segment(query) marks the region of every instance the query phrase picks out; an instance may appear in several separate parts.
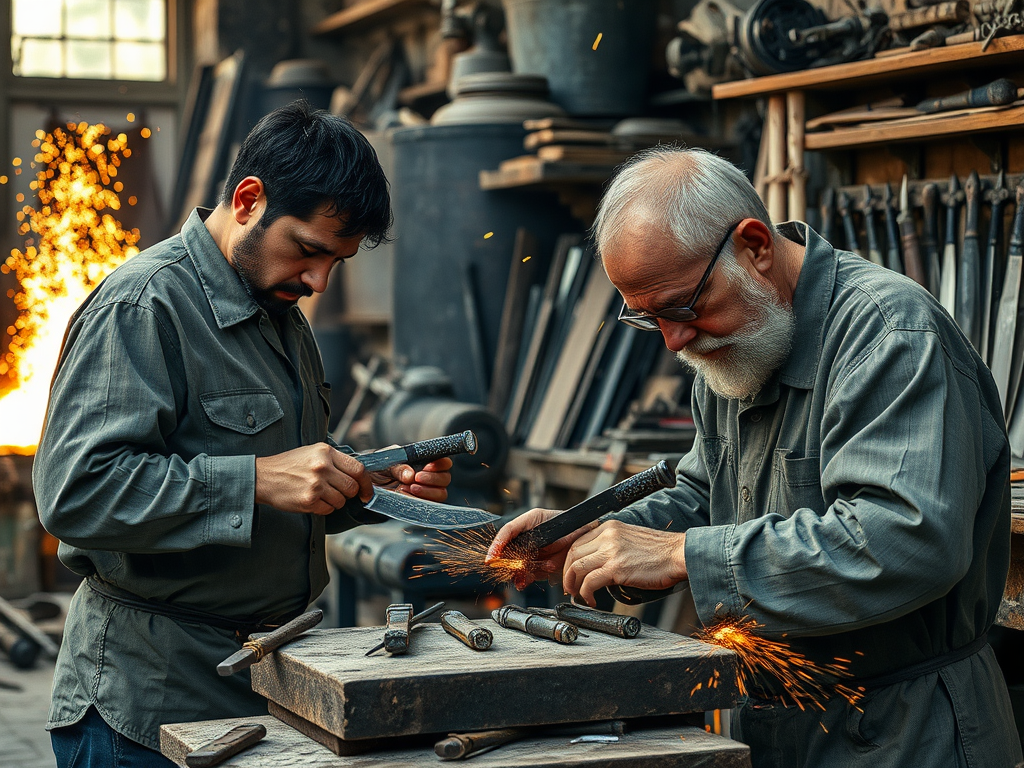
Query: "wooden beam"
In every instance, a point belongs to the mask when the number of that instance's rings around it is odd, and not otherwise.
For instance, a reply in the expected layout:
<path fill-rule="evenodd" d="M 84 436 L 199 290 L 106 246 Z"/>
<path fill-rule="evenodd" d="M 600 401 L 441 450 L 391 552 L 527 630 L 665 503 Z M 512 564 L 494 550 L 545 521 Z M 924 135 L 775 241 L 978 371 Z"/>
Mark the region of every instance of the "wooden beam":
<path fill-rule="evenodd" d="M 354 32 L 377 23 L 385 23 L 403 17 L 409 10 L 438 7 L 427 0 L 364 0 L 355 5 L 332 14 L 312 28 L 311 34 L 319 36 Z"/>
<path fill-rule="evenodd" d="M 786 184 L 783 179 L 786 163 L 786 104 L 785 97 L 781 95 L 773 95 L 769 97 L 766 123 L 767 139 L 767 209 L 773 223 L 777 224 L 787 220 Z"/>
<path fill-rule="evenodd" d="M 787 215 L 789 219 L 806 220 L 806 173 L 804 168 L 805 112 L 805 99 L 803 91 L 791 91 L 786 94 L 786 108 L 787 169 L 789 173 L 788 204 Z"/>
<path fill-rule="evenodd" d="M 969 43 L 823 67 L 714 85 L 712 93 L 714 99 L 759 96 L 793 90 L 825 90 L 858 87 L 874 81 L 879 81 L 895 74 L 903 81 L 913 77 L 921 77 L 947 71 L 983 67 L 995 69 L 1013 62 L 1024 63 L 1024 34 L 994 39 L 985 51 L 981 51 L 983 42 Z"/>

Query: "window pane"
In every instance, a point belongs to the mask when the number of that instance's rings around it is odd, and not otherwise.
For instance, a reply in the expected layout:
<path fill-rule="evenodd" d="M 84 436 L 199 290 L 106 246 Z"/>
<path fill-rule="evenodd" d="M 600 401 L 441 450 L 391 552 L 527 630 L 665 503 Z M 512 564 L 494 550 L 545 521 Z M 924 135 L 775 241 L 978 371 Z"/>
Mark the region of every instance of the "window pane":
<path fill-rule="evenodd" d="M 114 48 L 114 77 L 118 79 L 156 81 L 165 79 L 165 52 L 163 43 L 148 43 L 118 42 L 113 44 Z"/>
<path fill-rule="evenodd" d="M 79 38 L 100 38 L 105 39 L 111 36 L 110 21 L 110 0 L 67 0 L 67 26 L 66 33 L 68 37 Z"/>
<path fill-rule="evenodd" d="M 62 4 L 61 0 L 13 0 L 12 9 L 13 32 L 17 35 L 30 36 L 48 36 L 59 37 L 61 33 L 61 23 L 62 17 L 61 8 Z"/>
<path fill-rule="evenodd" d="M 72 78 L 100 78 L 109 79 L 111 75 L 111 52 L 109 43 L 99 42 L 68 40 L 67 45 L 67 67 L 66 76 Z"/>
<path fill-rule="evenodd" d="M 21 76 L 59 77 L 63 75 L 63 66 L 62 45 L 60 41 L 30 39 L 22 41 L 20 67 L 15 67 L 15 74 Z"/>
<path fill-rule="evenodd" d="M 165 39 L 165 5 L 164 0 L 115 0 L 115 13 L 114 36 L 119 39 L 150 40 L 156 41 Z"/>

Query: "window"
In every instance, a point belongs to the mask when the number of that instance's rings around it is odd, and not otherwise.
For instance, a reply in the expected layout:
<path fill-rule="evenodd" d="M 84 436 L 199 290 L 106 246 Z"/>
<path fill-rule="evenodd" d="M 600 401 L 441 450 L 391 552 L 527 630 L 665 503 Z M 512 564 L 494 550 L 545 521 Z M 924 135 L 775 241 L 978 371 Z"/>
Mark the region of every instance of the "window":
<path fill-rule="evenodd" d="M 12 0 L 12 54 L 14 75 L 25 77 L 109 79 L 144 81 L 164 81 L 167 76 L 167 0 Z"/>

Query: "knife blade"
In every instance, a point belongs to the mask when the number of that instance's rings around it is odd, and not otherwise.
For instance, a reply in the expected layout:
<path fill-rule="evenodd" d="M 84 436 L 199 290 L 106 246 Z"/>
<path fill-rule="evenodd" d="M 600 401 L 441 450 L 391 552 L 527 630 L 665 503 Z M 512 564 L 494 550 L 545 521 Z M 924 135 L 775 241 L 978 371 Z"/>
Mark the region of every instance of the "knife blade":
<path fill-rule="evenodd" d="M 927 183 L 922 190 L 922 206 L 924 213 L 922 238 L 921 242 L 923 250 L 928 290 L 935 298 L 939 299 L 941 280 L 941 264 L 938 247 L 938 207 L 939 193 L 937 185 L 933 183 Z"/>
<path fill-rule="evenodd" d="M 266 655 L 320 623 L 324 615 L 322 610 L 317 609 L 300 615 L 269 633 L 254 640 L 247 640 L 240 649 L 216 666 L 218 675 L 227 676 L 251 666 L 259 661 Z"/>
<path fill-rule="evenodd" d="M 837 201 L 837 208 L 842 219 L 846 243 L 846 250 L 855 253 L 863 258 L 863 254 L 858 243 L 852 213 L 852 201 L 849 195 L 845 191 L 840 190 Z"/>
<path fill-rule="evenodd" d="M 902 179 L 900 198 L 900 214 L 896 217 L 902 241 L 906 274 L 927 290 L 927 280 L 925 275 L 913 212 L 910 205 L 908 177 L 905 173 Z"/>
<path fill-rule="evenodd" d="M 475 434 L 470 429 L 461 433 L 420 441 L 397 447 L 356 455 L 355 458 L 362 463 L 367 470 L 372 472 L 385 470 L 401 464 L 422 465 L 443 457 L 465 454 L 475 454 L 478 446 Z"/>
<path fill-rule="evenodd" d="M 875 198 L 873 197 L 870 185 L 865 184 L 864 214 L 866 235 L 868 243 L 868 259 L 872 262 L 881 266 L 885 266 L 877 237 L 877 233 L 875 225 L 875 210 L 874 206 Z"/>
<path fill-rule="evenodd" d="M 1004 208 L 1012 193 L 1006 185 L 1005 172 L 1001 170 L 994 187 L 986 193 L 986 198 L 990 203 L 990 212 L 989 231 L 984 259 L 982 265 L 981 285 L 982 289 L 981 314 L 981 347 L 979 351 L 986 365 L 991 361 L 991 345 L 994 335 L 993 322 L 1005 265 L 1002 262 L 1000 251 L 1004 220 Z"/>
<path fill-rule="evenodd" d="M 939 300 L 942 305 L 951 316 L 955 315 L 956 307 L 956 277 L 957 273 L 956 250 L 958 216 L 960 203 L 964 196 L 957 178 L 954 174 L 951 178 L 944 202 L 947 210 L 946 217 L 946 237 L 943 252 Z"/>
<path fill-rule="evenodd" d="M 900 274 L 904 274 L 904 267 L 900 252 L 900 238 L 898 230 L 892 190 L 890 184 L 886 181 L 883 198 L 883 206 L 887 248 L 885 262 L 886 267 Z"/>
<path fill-rule="evenodd" d="M 980 259 L 978 236 L 981 190 L 979 177 L 976 171 L 972 171 L 964 186 L 965 205 L 966 209 L 962 251 L 959 262 L 956 286 L 956 309 L 955 318 L 964 334 L 976 349 L 980 349 Z"/>
<path fill-rule="evenodd" d="M 380 488 L 374 488 L 374 496 L 363 504 L 365 508 L 391 518 L 418 526 L 440 530 L 474 527 L 495 521 L 500 517 L 477 508 L 445 504 L 417 498 Z"/>
<path fill-rule="evenodd" d="M 997 313 L 993 344 L 993 350 L 990 368 L 998 390 L 1005 412 L 1007 402 L 1017 318 L 1018 301 L 1021 283 L 1022 260 L 1024 262 L 1024 179 L 1016 187 L 1016 208 L 1009 245 L 1006 271 L 1004 277 Z"/>

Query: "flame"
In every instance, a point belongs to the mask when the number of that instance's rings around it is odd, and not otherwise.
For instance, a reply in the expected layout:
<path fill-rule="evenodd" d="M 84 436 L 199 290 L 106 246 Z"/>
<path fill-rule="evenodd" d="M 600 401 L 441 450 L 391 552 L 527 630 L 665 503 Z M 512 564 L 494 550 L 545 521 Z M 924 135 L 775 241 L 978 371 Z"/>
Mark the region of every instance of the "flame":
<path fill-rule="evenodd" d="M 733 650 L 739 658 L 739 689 L 742 696 L 747 694 L 746 683 L 756 676 L 766 674 L 777 679 L 792 702 L 802 710 L 812 706 L 825 710 L 824 702 L 834 695 L 839 695 L 853 705 L 863 696 L 863 690 L 851 688 L 837 681 L 852 677 L 849 660 L 836 657 L 834 663 L 819 665 L 783 642 L 763 637 L 756 632 L 764 627 L 748 616 L 725 618 L 698 631 L 693 637 L 703 642 Z"/>
<path fill-rule="evenodd" d="M 485 583 L 502 584 L 522 581 L 532 569 L 537 559 L 537 553 L 514 540 L 505 547 L 502 556 L 489 563 L 485 562 L 486 554 L 497 532 L 493 524 L 478 528 L 438 533 L 435 539 L 426 546 L 436 561 L 435 565 L 414 566 L 420 576 L 440 571 L 454 578 L 477 576 Z"/>
<path fill-rule="evenodd" d="M 122 183 L 114 180 L 123 159 L 131 155 L 124 132 L 114 137 L 105 125 L 79 122 L 49 132 L 37 131 L 33 146 L 38 149 L 32 168 L 39 168 L 30 187 L 38 194 L 38 209 L 26 204 L 17 215 L 20 235 L 32 234 L 23 250 L 14 249 L 0 269 L 4 274 L 15 272 L 21 290 L 9 292 L 21 314 L 8 332 L 13 338 L 8 351 L 0 359 L 0 376 L 13 380 L 13 388 L 0 399 L 0 452 L 32 454 L 42 429 L 51 378 L 57 362 L 65 328 L 73 312 L 108 273 L 137 252 L 138 230 L 125 230 L 111 212 L 119 211 Z"/>

